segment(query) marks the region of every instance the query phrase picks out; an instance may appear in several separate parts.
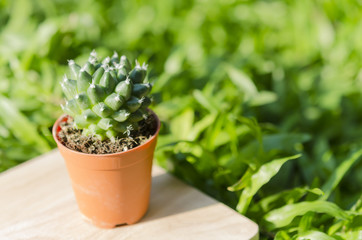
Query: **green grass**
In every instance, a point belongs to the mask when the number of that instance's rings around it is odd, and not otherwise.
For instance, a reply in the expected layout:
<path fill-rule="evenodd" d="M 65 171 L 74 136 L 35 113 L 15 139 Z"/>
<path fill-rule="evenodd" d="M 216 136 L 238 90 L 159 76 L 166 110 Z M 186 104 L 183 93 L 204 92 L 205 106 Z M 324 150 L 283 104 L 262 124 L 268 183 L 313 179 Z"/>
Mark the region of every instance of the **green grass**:
<path fill-rule="evenodd" d="M 357 0 L 331 1 L 270 1 L 108 1 L 84 0 L 80 1 L 22 0 L 0 1 L 0 172 L 55 147 L 50 131 L 52 124 L 61 113 L 59 106 L 62 100 L 59 82 L 65 72 L 68 59 L 84 60 L 92 49 L 96 49 L 100 56 L 110 55 L 113 50 L 150 63 L 149 79 L 153 84 L 154 109 L 163 122 L 156 155 L 158 163 L 180 178 L 256 221 L 260 226 L 262 239 L 357 239 L 362 230 L 362 163 L 361 159 L 362 131 L 362 2 Z"/>

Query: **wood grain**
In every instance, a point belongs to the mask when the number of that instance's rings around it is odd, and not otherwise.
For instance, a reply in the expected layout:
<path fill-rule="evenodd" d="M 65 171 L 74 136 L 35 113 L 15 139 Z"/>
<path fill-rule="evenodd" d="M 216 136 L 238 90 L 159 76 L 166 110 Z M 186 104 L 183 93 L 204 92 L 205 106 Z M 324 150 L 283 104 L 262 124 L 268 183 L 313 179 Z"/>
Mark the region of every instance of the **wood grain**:
<path fill-rule="evenodd" d="M 152 188 L 150 206 L 146 215 L 137 225 L 123 226 L 110 230 L 98 229 L 83 220 L 78 210 L 63 160 L 57 150 L 51 152 L 6 171 L 0 175 L 0 240 L 23 240 L 32 239 L 37 240 L 60 239 L 121 239 L 221 239 L 258 239 L 258 226 L 253 222 L 229 208 L 164 172 L 161 168 L 154 166 L 153 171 Z"/>

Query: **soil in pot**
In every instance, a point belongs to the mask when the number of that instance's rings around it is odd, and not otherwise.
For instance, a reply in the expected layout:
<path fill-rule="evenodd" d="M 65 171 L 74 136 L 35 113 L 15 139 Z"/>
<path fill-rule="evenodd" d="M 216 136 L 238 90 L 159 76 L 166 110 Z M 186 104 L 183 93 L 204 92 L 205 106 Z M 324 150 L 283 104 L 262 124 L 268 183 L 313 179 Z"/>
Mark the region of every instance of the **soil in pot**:
<path fill-rule="evenodd" d="M 73 119 L 69 116 L 67 121 L 60 123 L 61 130 L 58 134 L 59 140 L 68 148 L 80 152 L 91 154 L 108 154 L 122 152 L 136 147 L 141 145 L 154 135 L 157 129 L 157 123 L 155 118 L 152 114 L 147 118 L 138 123 L 140 127 L 138 131 L 131 131 L 129 137 L 121 138 L 116 138 L 114 142 L 109 139 L 102 141 L 93 136 L 86 136 L 82 135 L 82 130 L 73 127 Z"/>

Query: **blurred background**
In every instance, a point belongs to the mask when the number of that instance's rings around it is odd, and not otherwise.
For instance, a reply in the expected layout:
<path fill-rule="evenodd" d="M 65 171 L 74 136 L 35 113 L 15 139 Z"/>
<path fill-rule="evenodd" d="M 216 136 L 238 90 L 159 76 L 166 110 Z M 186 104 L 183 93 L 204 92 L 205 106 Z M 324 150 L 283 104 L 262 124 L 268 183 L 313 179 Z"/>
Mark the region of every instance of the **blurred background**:
<path fill-rule="evenodd" d="M 261 225 L 262 238 L 293 239 L 303 236 L 327 236 L 333 239 L 357 239 L 362 223 L 362 164 L 360 160 L 362 141 L 362 0 L 320 0 L 316 1 L 266 0 L 262 1 L 206 0 L 103 1 L 99 0 L 0 0 L 0 172 L 56 147 L 51 135 L 51 126 L 61 113 L 62 94 L 59 81 L 67 71 L 67 59 L 74 59 L 82 64 L 94 48 L 101 57 L 116 52 L 149 64 L 149 80 L 153 85 L 153 108 L 163 122 L 156 157 L 159 164 L 180 178 L 256 221 Z M 328 210 L 305 214 L 297 212 L 290 222 L 283 225 L 272 219 L 274 215 L 283 214 L 282 207 L 288 204 L 300 209 L 298 203 L 311 203 L 315 201 L 326 201 L 349 216 L 344 218 Z M 287 161 L 295 154 L 303 154 L 296 159 Z"/>

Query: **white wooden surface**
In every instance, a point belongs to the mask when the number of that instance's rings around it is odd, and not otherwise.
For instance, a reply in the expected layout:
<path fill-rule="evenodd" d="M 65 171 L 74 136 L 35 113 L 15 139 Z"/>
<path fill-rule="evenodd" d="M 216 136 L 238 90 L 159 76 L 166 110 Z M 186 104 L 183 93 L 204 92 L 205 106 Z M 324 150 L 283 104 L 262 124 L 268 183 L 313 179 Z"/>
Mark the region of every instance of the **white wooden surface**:
<path fill-rule="evenodd" d="M 75 201 L 63 160 L 58 151 L 56 150 L 27 162 L 0 174 L 0 240 L 23 240 L 32 239 L 36 240 L 63 239 L 69 240 L 74 239 L 176 239 L 254 239 L 258 239 L 258 226 L 253 222 L 229 208 L 169 175 L 157 166 L 153 167 L 152 191 L 149 210 L 144 218 L 136 225 L 124 226 L 109 230 L 99 229 L 82 220 Z"/>

